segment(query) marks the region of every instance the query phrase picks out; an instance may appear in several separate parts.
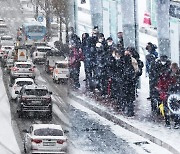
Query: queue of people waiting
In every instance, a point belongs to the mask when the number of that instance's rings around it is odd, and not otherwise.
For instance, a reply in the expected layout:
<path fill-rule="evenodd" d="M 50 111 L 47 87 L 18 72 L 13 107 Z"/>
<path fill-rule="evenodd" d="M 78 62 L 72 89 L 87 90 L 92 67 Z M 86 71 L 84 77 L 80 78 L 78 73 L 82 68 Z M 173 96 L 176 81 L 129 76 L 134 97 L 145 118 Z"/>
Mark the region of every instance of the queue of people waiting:
<path fill-rule="evenodd" d="M 123 41 L 123 33 L 121 32 L 118 33 L 118 43 L 116 44 L 110 36 L 105 40 L 104 34 L 99 32 L 97 27 L 95 26 L 93 30 L 91 35 L 87 33 L 83 33 L 81 39 L 74 32 L 73 28 L 70 29 L 69 38 L 69 47 L 70 51 L 69 55 L 70 77 L 73 82 L 72 86 L 76 89 L 80 88 L 79 77 L 80 71 L 81 61 L 84 61 L 85 72 L 86 78 L 86 90 L 91 92 L 98 91 L 102 97 L 110 97 L 116 101 L 118 105 L 118 109 L 124 112 L 128 117 L 134 116 L 134 107 L 135 103 L 137 86 L 139 82 L 139 78 L 142 74 L 143 69 L 144 65 L 140 58 L 138 53 L 135 48 L 132 47 L 124 48 Z M 164 114 L 166 126 L 170 127 L 170 116 L 167 104 L 167 100 L 169 93 L 170 89 L 172 90 L 179 82 L 179 69 L 177 64 L 170 61 L 166 55 L 160 55 L 159 59 L 156 50 L 156 46 L 150 42 L 145 46 L 148 53 L 146 56 L 146 73 L 149 75 L 150 95 L 147 99 L 151 101 L 151 105 L 152 113 L 160 109 L 158 107 L 162 102 L 164 106 Z M 180 124 L 180 120 L 179 115 L 175 115 L 174 118 L 176 129 Z M 177 89 L 180 87 L 176 87 Z"/>

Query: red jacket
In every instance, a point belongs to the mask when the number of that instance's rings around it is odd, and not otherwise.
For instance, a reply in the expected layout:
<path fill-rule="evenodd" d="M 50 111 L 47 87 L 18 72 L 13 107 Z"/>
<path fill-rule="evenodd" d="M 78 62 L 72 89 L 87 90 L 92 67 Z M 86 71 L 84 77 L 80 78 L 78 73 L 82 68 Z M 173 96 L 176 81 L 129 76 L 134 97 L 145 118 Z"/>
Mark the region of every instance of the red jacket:
<path fill-rule="evenodd" d="M 176 80 L 169 74 L 171 73 L 165 73 L 161 75 L 158 80 L 157 84 L 157 88 L 159 92 L 160 96 L 160 98 L 162 101 L 166 101 L 168 96 L 168 90 L 170 86 L 176 82 Z"/>
<path fill-rule="evenodd" d="M 70 48 L 69 62 L 69 66 L 73 68 L 76 67 L 80 67 L 80 61 L 84 60 L 83 59 L 83 55 L 82 50 L 75 47 L 71 49 Z"/>

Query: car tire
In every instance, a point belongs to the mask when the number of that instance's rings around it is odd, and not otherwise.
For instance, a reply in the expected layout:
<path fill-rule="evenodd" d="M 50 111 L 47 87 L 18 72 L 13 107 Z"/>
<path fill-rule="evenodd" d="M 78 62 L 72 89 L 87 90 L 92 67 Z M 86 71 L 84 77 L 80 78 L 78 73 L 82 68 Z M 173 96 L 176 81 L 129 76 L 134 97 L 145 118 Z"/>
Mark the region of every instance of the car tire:
<path fill-rule="evenodd" d="M 55 83 L 55 78 L 53 78 L 53 82 Z"/>
<path fill-rule="evenodd" d="M 24 145 L 23 149 L 24 147 L 24 153 L 26 154 L 27 152 L 25 145 L 25 142 Z"/>
<path fill-rule="evenodd" d="M 51 112 L 47 114 L 48 119 L 51 120 L 52 120 L 52 112 Z"/>
<path fill-rule="evenodd" d="M 22 118 L 23 114 L 21 110 L 19 110 L 18 112 L 17 110 L 18 118 Z"/>

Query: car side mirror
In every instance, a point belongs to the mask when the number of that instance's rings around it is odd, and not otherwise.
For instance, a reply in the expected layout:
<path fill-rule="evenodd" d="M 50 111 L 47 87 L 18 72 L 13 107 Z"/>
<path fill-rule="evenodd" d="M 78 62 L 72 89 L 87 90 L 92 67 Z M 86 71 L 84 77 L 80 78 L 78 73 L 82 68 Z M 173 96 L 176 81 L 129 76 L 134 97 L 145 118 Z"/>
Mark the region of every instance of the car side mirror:
<path fill-rule="evenodd" d="M 12 84 L 9 84 L 9 87 L 12 87 Z"/>
<path fill-rule="evenodd" d="M 50 90 L 49 94 L 52 95 L 52 92 Z"/>
<path fill-rule="evenodd" d="M 70 132 L 68 130 L 64 130 L 65 135 L 66 134 Z"/>
<path fill-rule="evenodd" d="M 19 91 L 15 91 L 15 94 L 19 94 Z"/>
<path fill-rule="evenodd" d="M 33 68 L 36 68 L 36 66 L 33 66 Z"/>
<path fill-rule="evenodd" d="M 28 133 L 30 132 L 26 129 L 25 129 L 23 130 L 22 131 L 22 132 L 27 133 Z"/>

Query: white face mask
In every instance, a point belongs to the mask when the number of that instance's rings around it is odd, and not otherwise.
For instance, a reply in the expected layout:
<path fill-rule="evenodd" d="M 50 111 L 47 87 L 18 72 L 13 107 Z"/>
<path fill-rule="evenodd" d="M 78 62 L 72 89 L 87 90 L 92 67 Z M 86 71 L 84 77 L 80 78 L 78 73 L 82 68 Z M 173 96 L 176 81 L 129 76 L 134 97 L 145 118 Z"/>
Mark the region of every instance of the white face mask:
<path fill-rule="evenodd" d="M 98 48 L 102 46 L 102 44 L 100 43 L 96 43 L 96 47 L 98 47 Z"/>
<path fill-rule="evenodd" d="M 162 65 L 165 65 L 167 63 L 162 61 L 161 60 Z"/>
<path fill-rule="evenodd" d="M 112 42 L 109 42 L 107 43 L 109 47 L 110 46 L 112 45 Z"/>
<path fill-rule="evenodd" d="M 103 42 L 103 39 L 99 39 L 99 42 Z"/>
<path fill-rule="evenodd" d="M 70 31 L 69 30 L 68 35 L 72 35 L 73 33 L 74 32 Z"/>
<path fill-rule="evenodd" d="M 115 57 L 116 57 L 115 53 L 113 51 L 112 56 Z"/>

